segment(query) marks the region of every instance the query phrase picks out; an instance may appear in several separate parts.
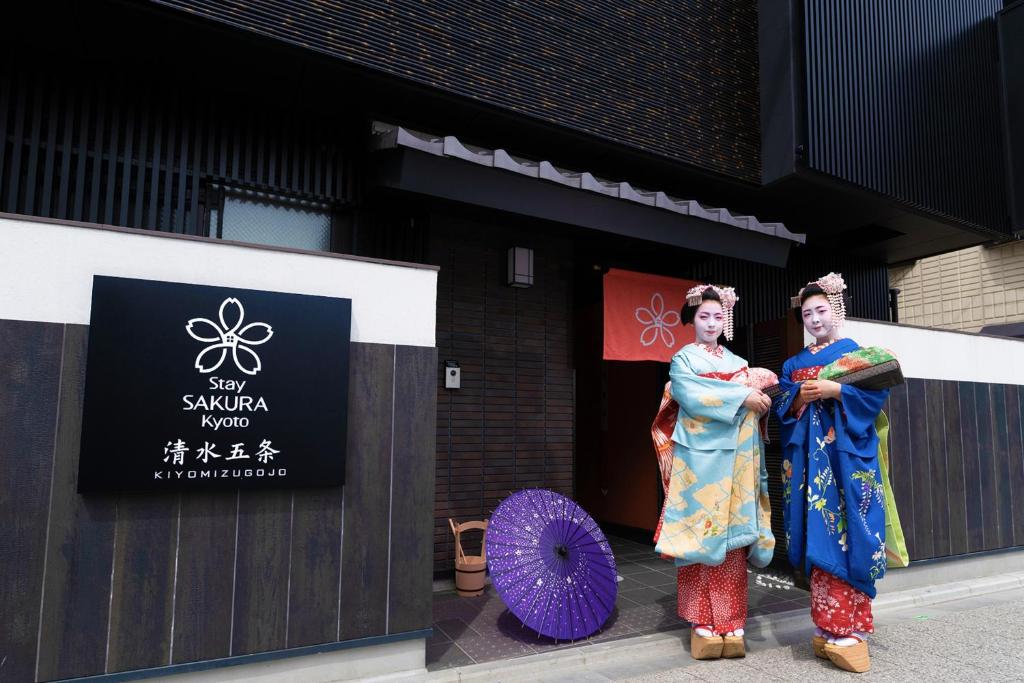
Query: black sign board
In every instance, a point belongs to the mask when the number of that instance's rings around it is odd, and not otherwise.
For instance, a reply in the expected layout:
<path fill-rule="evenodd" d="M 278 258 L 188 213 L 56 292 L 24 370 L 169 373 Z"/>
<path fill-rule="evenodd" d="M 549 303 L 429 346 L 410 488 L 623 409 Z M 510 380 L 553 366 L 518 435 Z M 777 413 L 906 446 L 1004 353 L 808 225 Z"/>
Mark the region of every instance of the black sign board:
<path fill-rule="evenodd" d="M 349 299 L 95 276 L 93 286 L 78 488 L 79 492 L 331 486 L 344 484 L 351 304 Z"/>

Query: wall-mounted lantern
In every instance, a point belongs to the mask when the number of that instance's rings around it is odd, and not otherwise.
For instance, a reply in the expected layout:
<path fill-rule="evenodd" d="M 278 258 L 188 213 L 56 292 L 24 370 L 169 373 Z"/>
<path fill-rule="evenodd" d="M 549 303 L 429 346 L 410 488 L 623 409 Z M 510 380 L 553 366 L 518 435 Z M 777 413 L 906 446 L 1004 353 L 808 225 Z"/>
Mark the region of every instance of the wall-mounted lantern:
<path fill-rule="evenodd" d="M 508 286 L 524 288 L 532 286 L 534 279 L 534 267 L 533 250 L 528 248 L 520 247 L 513 247 L 508 250 Z"/>

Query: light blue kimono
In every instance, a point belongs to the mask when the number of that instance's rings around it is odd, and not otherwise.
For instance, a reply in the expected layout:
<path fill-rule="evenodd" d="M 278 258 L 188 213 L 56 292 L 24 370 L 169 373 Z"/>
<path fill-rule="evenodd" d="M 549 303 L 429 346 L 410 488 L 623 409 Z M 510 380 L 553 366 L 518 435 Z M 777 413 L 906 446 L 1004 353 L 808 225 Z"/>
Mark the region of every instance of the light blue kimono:
<path fill-rule="evenodd" d="M 771 531 L 766 469 L 757 415 L 741 405 L 752 389 L 742 383 L 706 376 L 715 372 L 729 376 L 747 367 L 745 361 L 724 348 L 720 359 L 697 344 L 689 344 L 676 353 L 670 364 L 671 394 L 680 407 L 673 433 L 674 453 L 664 520 L 655 551 L 675 558 L 677 567 L 693 564 L 721 565 L 728 550 L 749 546 L 748 559 L 756 567 L 766 566 L 772 558 L 775 540 Z"/>

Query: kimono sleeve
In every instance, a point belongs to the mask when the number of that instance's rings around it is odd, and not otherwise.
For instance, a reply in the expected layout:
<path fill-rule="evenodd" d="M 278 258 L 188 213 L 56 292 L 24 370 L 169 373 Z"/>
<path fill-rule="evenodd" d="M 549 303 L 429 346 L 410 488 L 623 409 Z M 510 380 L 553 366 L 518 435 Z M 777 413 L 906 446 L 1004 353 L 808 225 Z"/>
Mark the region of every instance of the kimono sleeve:
<path fill-rule="evenodd" d="M 773 407 L 782 424 L 790 427 L 798 421 L 796 417 L 791 414 L 791 407 L 799 392 L 800 384 L 792 381 L 791 376 L 793 368 L 793 359 L 791 358 L 786 360 L 783 366 L 781 375 L 779 377 L 780 393 L 778 397 L 774 402 Z"/>
<path fill-rule="evenodd" d="M 737 383 L 702 377 L 694 373 L 683 353 L 673 356 L 670 369 L 671 391 L 673 399 L 679 404 L 682 413 L 690 417 L 725 423 L 735 422 L 744 401 L 751 392 L 750 388 Z"/>
<path fill-rule="evenodd" d="M 844 383 L 841 387 L 841 402 L 837 402 L 836 410 L 837 424 L 842 424 L 843 429 L 839 432 L 840 450 L 868 457 L 876 456 L 878 434 L 875 429 L 875 422 L 889 394 L 888 389 L 878 390 L 864 390 Z"/>

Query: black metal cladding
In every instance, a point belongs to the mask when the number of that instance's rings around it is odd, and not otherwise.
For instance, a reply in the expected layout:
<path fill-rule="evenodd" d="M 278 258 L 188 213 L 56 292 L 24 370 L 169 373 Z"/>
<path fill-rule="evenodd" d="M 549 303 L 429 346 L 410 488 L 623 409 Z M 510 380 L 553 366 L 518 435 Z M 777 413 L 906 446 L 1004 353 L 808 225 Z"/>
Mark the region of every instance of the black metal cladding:
<path fill-rule="evenodd" d="M 288 115 L 242 97 L 205 98 L 190 85 L 161 82 L 139 85 L 123 74 L 113 80 L 86 74 L 74 74 L 66 64 L 55 70 L 37 70 L 10 60 L 0 71 L 0 211 L 20 214 L 191 234 L 204 234 L 204 191 L 209 182 L 257 189 L 327 202 L 343 202 L 353 195 L 349 155 L 343 154 L 340 123 Z"/>
<path fill-rule="evenodd" d="M 1007 232 L 1007 205 L 995 18 L 1003 0 L 887 0 L 883 2 L 850 2 L 846 0 L 804 0 L 807 118 L 807 162 L 814 169 L 898 199 L 929 212 Z"/>
<path fill-rule="evenodd" d="M 205 0 L 156 0 L 161 4 L 320 52 L 353 63 L 542 120 L 727 175 L 757 182 L 760 178 L 760 157 L 757 36 L 757 3 L 750 0 L 653 0 L 643 3 L 624 3 L 610 0 L 582 3 L 559 0 L 395 1 L 305 2 L 274 0 L 228 3 Z"/>
<path fill-rule="evenodd" d="M 999 15 L 999 25 L 1003 87 L 1007 141 L 1011 214 L 1013 229 L 1019 233 L 1024 232 L 1024 2 L 1016 2 Z"/>

